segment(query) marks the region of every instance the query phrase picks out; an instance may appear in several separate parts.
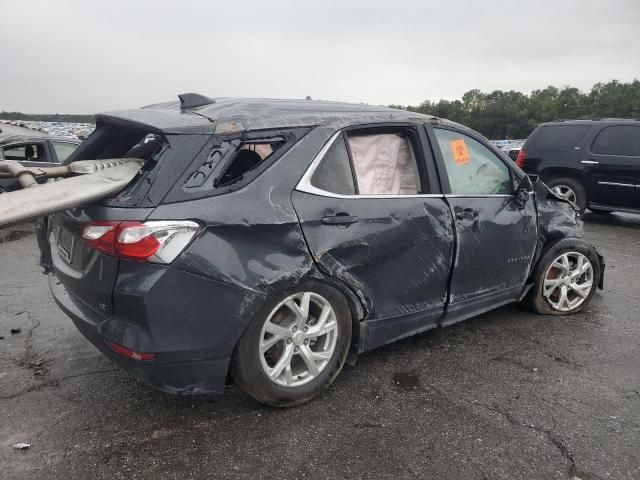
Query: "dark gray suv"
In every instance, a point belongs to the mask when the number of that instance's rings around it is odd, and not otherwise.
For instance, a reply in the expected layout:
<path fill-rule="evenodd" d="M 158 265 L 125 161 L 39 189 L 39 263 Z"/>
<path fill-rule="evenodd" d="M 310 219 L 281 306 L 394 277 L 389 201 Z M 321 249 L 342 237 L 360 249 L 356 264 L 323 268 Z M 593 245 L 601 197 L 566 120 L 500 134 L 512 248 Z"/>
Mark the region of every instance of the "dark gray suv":
<path fill-rule="evenodd" d="M 55 300 L 90 341 L 115 363 L 159 389 L 178 394 L 219 393 L 231 378 L 259 402 L 287 407 L 308 401 L 329 386 L 346 362 L 359 353 L 432 328 L 449 325 L 508 303 L 521 301 L 538 313 L 565 314 L 579 311 L 602 284 L 604 264 L 595 249 L 581 240 L 582 230 L 572 204 L 532 181 L 507 157 L 470 129 L 442 119 L 393 109 L 328 102 L 248 99 L 212 99 L 189 93 L 179 101 L 97 116 L 97 130 L 74 152 L 72 160 L 136 157 L 146 162 L 132 182 L 114 198 L 50 216 L 42 257 Z"/>

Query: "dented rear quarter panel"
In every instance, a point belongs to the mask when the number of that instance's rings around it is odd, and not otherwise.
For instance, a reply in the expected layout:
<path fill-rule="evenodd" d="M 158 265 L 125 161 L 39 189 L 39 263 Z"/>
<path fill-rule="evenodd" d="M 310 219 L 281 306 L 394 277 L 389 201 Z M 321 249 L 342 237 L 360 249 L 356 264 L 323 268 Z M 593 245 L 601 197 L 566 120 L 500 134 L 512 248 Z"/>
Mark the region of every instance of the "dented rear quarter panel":
<path fill-rule="evenodd" d="M 217 303 L 214 291 L 210 297 L 200 299 L 200 306 L 191 313 L 194 317 L 208 318 L 217 337 L 214 342 L 224 348 L 221 353 L 231 354 L 234 346 L 245 327 L 268 298 L 294 287 L 305 279 L 320 276 L 305 242 L 299 222 L 291 201 L 291 190 L 310 162 L 329 137 L 331 131 L 320 126 L 309 133 L 260 176 L 242 188 L 225 194 L 192 201 L 160 205 L 154 210 L 148 220 L 194 218 L 202 224 L 202 230 L 183 254 L 173 263 L 172 267 L 231 287 Z M 224 311 L 220 313 L 216 303 L 225 304 Z M 185 205 L 189 212 L 185 218 Z"/>

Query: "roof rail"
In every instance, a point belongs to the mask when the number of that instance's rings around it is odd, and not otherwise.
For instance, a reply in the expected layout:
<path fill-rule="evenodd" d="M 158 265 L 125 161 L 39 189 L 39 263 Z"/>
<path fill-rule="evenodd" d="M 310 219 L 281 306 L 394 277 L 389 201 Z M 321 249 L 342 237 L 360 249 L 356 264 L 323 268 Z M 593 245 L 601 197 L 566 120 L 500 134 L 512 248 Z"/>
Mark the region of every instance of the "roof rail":
<path fill-rule="evenodd" d="M 186 109 L 198 107 L 215 103 L 215 100 L 205 96 L 195 93 L 185 93 L 177 95 L 180 100 L 180 109 Z"/>
<path fill-rule="evenodd" d="M 598 118 L 585 118 L 565 119 L 555 119 L 551 121 L 553 122 L 560 122 L 579 121 L 596 121 L 607 120 L 602 118 L 596 117 Z"/>

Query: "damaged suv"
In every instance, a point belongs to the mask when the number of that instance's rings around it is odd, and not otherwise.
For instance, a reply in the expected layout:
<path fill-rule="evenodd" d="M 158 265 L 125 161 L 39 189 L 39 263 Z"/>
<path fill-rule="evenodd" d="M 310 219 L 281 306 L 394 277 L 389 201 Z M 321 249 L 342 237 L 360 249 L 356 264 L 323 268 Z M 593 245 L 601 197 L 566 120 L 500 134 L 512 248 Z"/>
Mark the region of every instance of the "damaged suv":
<path fill-rule="evenodd" d="M 71 161 L 136 157 L 145 163 L 125 189 L 107 199 L 54 214 L 42 230 L 43 262 L 56 303 L 69 315 L 81 333 L 114 362 L 160 390 L 181 394 L 220 393 L 231 378 L 260 403 L 288 407 L 313 399 L 333 382 L 347 359 L 390 342 L 440 326 L 449 325 L 512 302 L 522 302 L 538 314 L 568 314 L 581 310 L 603 281 L 604 263 L 594 248 L 581 240 L 582 230 L 573 205 L 532 180 L 480 135 L 461 125 L 433 117 L 386 108 L 328 102 L 248 99 L 214 99 L 187 93 L 179 101 L 97 116 L 97 129 L 74 153 Z"/>

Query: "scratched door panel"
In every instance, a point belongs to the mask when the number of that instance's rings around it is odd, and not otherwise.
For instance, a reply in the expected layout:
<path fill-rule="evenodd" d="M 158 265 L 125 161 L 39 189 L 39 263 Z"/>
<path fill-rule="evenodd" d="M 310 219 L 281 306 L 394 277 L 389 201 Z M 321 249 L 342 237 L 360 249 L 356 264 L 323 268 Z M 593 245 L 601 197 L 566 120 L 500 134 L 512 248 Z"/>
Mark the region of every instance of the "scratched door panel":
<path fill-rule="evenodd" d="M 456 218 L 457 256 L 452 276 L 450 301 L 452 305 L 524 285 L 536 244 L 536 220 L 533 199 L 528 200 L 525 208 L 521 208 L 514 202 L 513 197 L 486 197 L 482 198 L 464 197 L 448 198 Z M 460 212 L 472 212 L 469 216 L 460 215 Z"/>
<path fill-rule="evenodd" d="M 316 262 L 322 271 L 335 277 L 346 284 L 368 303 L 369 317 L 375 319 L 396 317 L 423 311 L 431 311 L 429 322 L 436 322 L 444 307 L 447 283 L 453 252 L 453 232 L 450 211 L 442 198 L 352 198 L 348 199 L 324 197 L 296 191 L 293 195 L 294 204 L 300 218 L 304 234 Z M 358 219 L 353 224 L 339 226 L 324 224 L 321 219 L 343 213 Z"/>

